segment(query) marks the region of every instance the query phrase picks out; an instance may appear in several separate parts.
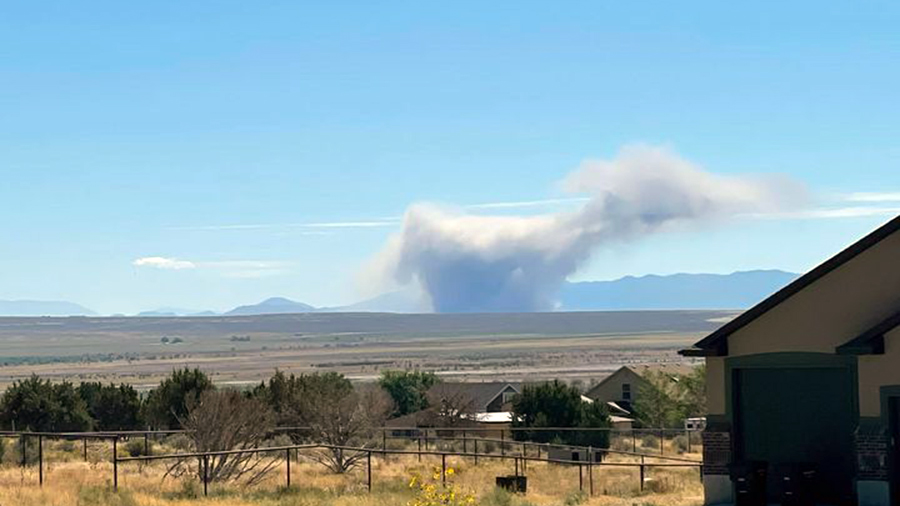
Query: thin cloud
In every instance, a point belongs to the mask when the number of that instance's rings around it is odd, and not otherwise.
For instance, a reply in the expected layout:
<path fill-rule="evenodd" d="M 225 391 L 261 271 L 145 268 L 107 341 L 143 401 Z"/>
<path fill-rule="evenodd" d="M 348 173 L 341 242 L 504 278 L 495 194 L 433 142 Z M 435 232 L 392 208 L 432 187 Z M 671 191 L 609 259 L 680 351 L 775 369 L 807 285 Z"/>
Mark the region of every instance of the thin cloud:
<path fill-rule="evenodd" d="M 132 265 L 136 267 L 152 268 L 164 270 L 191 270 L 213 272 L 223 277 L 234 278 L 259 278 L 288 274 L 295 263 L 286 261 L 252 260 L 206 261 L 192 261 L 162 257 L 143 257 L 133 261 Z"/>
<path fill-rule="evenodd" d="M 166 270 L 177 270 L 194 269 L 197 267 L 195 263 L 189 261 L 172 258 L 156 256 L 138 258 L 131 263 L 136 267 L 145 267 Z"/>
<path fill-rule="evenodd" d="M 846 196 L 846 200 L 850 202 L 867 203 L 900 202 L 900 192 L 854 192 Z"/>
<path fill-rule="evenodd" d="M 353 221 L 318 222 L 308 223 L 273 223 L 251 224 L 231 224 L 188 226 L 167 227 L 168 230 L 189 231 L 268 230 L 297 230 L 304 235 L 326 235 L 330 229 L 365 229 L 396 226 L 400 220 L 395 219 L 387 220 Z"/>

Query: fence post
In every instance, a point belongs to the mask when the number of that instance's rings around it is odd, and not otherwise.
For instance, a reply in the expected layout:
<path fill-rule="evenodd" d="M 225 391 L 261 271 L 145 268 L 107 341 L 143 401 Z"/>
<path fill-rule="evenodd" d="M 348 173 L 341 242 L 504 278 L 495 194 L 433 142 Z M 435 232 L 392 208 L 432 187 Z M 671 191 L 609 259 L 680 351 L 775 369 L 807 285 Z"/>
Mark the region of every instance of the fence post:
<path fill-rule="evenodd" d="M 474 458 L 474 462 L 477 467 L 478 463 L 478 440 L 477 437 L 474 441 L 474 454 L 475 454 Z"/>
<path fill-rule="evenodd" d="M 44 479 L 43 466 L 43 436 L 39 435 L 38 438 L 38 452 L 39 474 L 39 484 L 42 488 Z"/>
<path fill-rule="evenodd" d="M 519 461 L 518 457 L 516 457 L 514 458 L 515 464 L 515 476 L 518 477 L 519 475 Z"/>
<path fill-rule="evenodd" d="M 209 456 L 204 454 L 203 459 L 203 472 L 202 472 L 204 496 L 208 496 L 208 486 L 209 474 L 208 476 L 209 468 Z"/>
<path fill-rule="evenodd" d="M 372 453 L 370 450 L 367 454 L 367 489 L 371 494 L 372 488 Z"/>
<path fill-rule="evenodd" d="M 527 472 L 527 452 L 526 448 L 528 444 L 523 442 L 522 449 L 522 467 L 523 473 Z"/>
<path fill-rule="evenodd" d="M 592 497 L 594 496 L 594 486 L 593 471 L 594 463 L 595 462 L 591 461 L 588 466 L 589 470 L 589 496 Z"/>
<path fill-rule="evenodd" d="M 660 432 L 660 454 L 663 455 L 664 453 L 665 431 L 661 427 Z"/>
<path fill-rule="evenodd" d="M 145 455 L 150 455 L 150 449 L 149 434 L 145 432 L 144 437 L 144 450 Z"/>
<path fill-rule="evenodd" d="M 27 466 L 27 444 L 26 437 L 23 433 L 20 437 L 21 455 L 22 455 L 21 464 L 23 468 Z"/>
<path fill-rule="evenodd" d="M 583 477 L 583 466 L 580 462 L 578 465 L 579 471 L 579 491 L 583 492 L 584 488 Z"/>
<path fill-rule="evenodd" d="M 291 485 L 291 458 L 290 449 L 286 449 L 286 488 L 290 489 Z"/>
<path fill-rule="evenodd" d="M 636 453 L 636 432 L 634 428 L 633 429 L 632 427 L 631 432 L 633 447 L 633 452 Z"/>
<path fill-rule="evenodd" d="M 421 434 L 418 439 L 418 450 L 417 457 L 419 462 L 421 462 L 422 456 L 421 454 L 422 450 L 422 441 Z"/>
<path fill-rule="evenodd" d="M 645 460 L 643 455 L 641 456 L 640 473 L 639 477 L 640 481 L 640 491 L 644 490 L 645 475 L 645 471 L 644 462 Z"/>
<path fill-rule="evenodd" d="M 113 472 L 114 476 L 113 485 L 113 489 L 116 493 L 118 490 L 118 464 L 117 449 L 116 438 L 112 438 L 113 446 Z"/>
<path fill-rule="evenodd" d="M 386 453 L 387 447 L 386 449 L 387 442 L 386 429 L 382 428 L 382 458 L 386 458 L 387 454 Z"/>
<path fill-rule="evenodd" d="M 692 453 L 691 449 L 691 431 L 687 429 L 685 429 L 685 433 L 687 441 L 687 451 L 688 453 Z"/>
<path fill-rule="evenodd" d="M 468 453 L 467 448 L 467 434 L 465 430 L 464 429 L 462 434 L 463 444 L 463 453 Z"/>
<path fill-rule="evenodd" d="M 502 429 L 500 429 L 500 434 L 501 444 L 500 442 L 501 456 L 505 458 L 505 431 Z"/>
<path fill-rule="evenodd" d="M 441 473 L 442 481 L 442 485 L 446 485 L 446 454 L 442 453 L 441 458 L 442 456 L 442 469 Z"/>
<path fill-rule="evenodd" d="M 85 438 L 83 438 L 83 458 L 86 463 L 88 460 L 88 440 L 85 436 Z"/>

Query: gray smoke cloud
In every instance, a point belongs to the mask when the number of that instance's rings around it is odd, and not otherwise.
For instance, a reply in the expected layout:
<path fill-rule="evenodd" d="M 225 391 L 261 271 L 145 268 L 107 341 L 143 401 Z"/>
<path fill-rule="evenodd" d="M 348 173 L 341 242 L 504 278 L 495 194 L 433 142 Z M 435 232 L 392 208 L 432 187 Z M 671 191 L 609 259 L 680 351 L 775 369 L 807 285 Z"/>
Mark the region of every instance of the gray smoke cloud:
<path fill-rule="evenodd" d="M 427 204 L 412 205 L 406 212 L 401 231 L 391 238 L 373 264 L 377 275 L 403 285 L 418 283 L 437 312 L 482 312 L 551 310 L 563 282 L 589 260 L 595 250 L 613 242 L 630 241 L 686 224 L 707 224 L 739 215 L 781 212 L 795 207 L 805 200 L 805 192 L 800 185 L 787 179 L 743 177 L 716 175 L 664 148 L 648 146 L 627 146 L 611 160 L 587 160 L 561 182 L 566 192 L 589 195 L 590 199 L 579 210 L 532 216 L 499 216 L 477 215 Z"/>

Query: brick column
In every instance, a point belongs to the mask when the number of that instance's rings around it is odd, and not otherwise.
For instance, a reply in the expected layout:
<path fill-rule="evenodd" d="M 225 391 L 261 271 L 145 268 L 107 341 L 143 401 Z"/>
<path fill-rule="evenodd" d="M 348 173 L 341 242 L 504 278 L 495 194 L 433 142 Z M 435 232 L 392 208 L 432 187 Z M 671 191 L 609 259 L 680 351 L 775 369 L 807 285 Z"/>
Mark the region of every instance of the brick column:
<path fill-rule="evenodd" d="M 883 427 L 879 425 L 869 424 L 865 425 L 861 424 L 855 434 L 855 445 L 857 461 L 857 480 L 868 480 L 885 481 L 889 480 L 888 467 L 888 460 L 890 444 L 890 438 Z"/>
<path fill-rule="evenodd" d="M 731 435 L 730 430 L 723 428 L 712 428 L 708 427 L 703 433 L 703 458 L 704 464 L 703 469 L 704 475 L 729 475 L 729 466 L 732 461 L 732 454 Z"/>

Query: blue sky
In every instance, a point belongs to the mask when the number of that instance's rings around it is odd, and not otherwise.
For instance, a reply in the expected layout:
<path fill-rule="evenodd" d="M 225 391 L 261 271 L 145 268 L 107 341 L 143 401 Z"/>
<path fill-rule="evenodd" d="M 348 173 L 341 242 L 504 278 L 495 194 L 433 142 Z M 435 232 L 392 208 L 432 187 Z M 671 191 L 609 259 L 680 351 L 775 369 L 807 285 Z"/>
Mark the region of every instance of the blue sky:
<path fill-rule="evenodd" d="M 586 159 L 611 158 L 624 144 L 661 144 L 716 174 L 782 174 L 804 183 L 814 197 L 813 210 L 854 208 L 855 217 L 813 216 L 734 220 L 715 226 L 600 248 L 574 279 L 608 279 L 630 274 L 733 271 L 760 267 L 804 271 L 892 216 L 900 201 L 900 136 L 900 5 L 888 2 L 753 2 L 742 6 L 720 2 L 425 3 L 421 2 L 75 2 L 9 3 L 0 8 L 0 207 L 5 242 L 0 243 L 0 299 L 67 299 L 105 313 L 138 311 L 161 306 L 221 309 L 279 294 L 319 306 L 347 303 L 359 298 L 358 272 L 398 228 L 396 218 L 416 201 L 466 205 L 564 198 L 557 183 Z M 132 265 L 146 256 L 181 260 L 192 268 L 160 269 Z M 505 213 L 551 212 L 572 204 L 504 208 Z M 879 193 L 872 203 L 847 197 L 858 192 Z"/>

